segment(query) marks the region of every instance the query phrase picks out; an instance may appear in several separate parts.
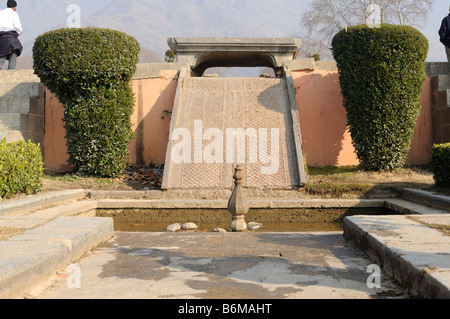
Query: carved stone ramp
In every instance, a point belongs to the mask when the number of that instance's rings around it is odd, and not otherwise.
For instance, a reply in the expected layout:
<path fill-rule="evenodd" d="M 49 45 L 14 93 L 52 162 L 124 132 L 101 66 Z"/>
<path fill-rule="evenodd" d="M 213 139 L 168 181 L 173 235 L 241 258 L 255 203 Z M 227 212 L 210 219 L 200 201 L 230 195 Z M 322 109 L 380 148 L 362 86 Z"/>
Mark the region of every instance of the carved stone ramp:
<path fill-rule="evenodd" d="M 232 189 L 234 168 L 236 164 L 243 164 L 244 180 L 243 184 L 245 188 L 286 189 L 298 188 L 304 184 L 303 158 L 297 146 L 301 144 L 296 103 L 293 109 L 286 78 L 197 78 L 189 76 L 187 70 L 181 69 L 179 84 L 172 117 L 170 137 L 167 154 L 162 188 L 166 190 L 187 189 Z M 246 139 L 243 143 L 242 136 Z"/>

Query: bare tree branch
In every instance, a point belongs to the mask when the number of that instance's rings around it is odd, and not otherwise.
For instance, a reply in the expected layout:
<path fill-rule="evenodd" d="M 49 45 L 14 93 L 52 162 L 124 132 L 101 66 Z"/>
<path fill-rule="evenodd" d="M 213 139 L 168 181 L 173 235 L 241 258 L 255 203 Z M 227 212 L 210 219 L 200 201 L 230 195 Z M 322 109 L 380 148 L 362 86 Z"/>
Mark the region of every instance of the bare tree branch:
<path fill-rule="evenodd" d="M 367 23 L 370 16 L 369 6 L 372 4 L 378 5 L 381 15 L 381 23 L 387 23 L 420 27 L 424 24 L 434 4 L 434 0 L 312 0 L 308 9 L 301 17 L 301 25 L 308 33 L 306 45 L 310 44 L 312 48 L 307 48 L 306 51 L 311 51 L 312 49 L 329 48 L 333 36 L 342 29 L 349 26 Z M 329 52 L 308 52 L 308 54 L 319 53 L 324 57 L 330 56 Z M 318 46 L 318 42 L 324 43 Z"/>

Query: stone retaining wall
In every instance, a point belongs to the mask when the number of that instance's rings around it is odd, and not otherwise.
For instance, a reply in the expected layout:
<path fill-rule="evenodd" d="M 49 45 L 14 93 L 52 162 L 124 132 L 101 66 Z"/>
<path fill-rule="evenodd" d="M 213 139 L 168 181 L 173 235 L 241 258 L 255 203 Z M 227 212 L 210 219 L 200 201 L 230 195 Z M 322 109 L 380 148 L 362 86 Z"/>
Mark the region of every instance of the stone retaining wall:
<path fill-rule="evenodd" d="M 358 164 L 350 136 L 346 126 L 346 113 L 342 103 L 338 72 L 334 61 L 313 62 L 313 58 L 289 62 L 288 67 L 292 73 L 299 112 L 303 142 L 303 149 L 309 166 L 345 166 Z M 46 169 L 57 172 L 63 172 L 70 169 L 66 161 L 68 156 L 66 150 L 63 123 L 63 107 L 53 95 L 45 89 L 31 70 L 0 71 L 0 138 L 6 137 L 10 142 L 22 139 L 40 143 L 43 150 Z M 135 112 L 131 117 L 136 138 L 130 144 L 130 162 L 137 165 L 164 164 L 169 134 L 171 114 L 176 92 L 178 71 L 182 66 L 176 63 L 140 64 L 132 82 L 136 100 Z M 450 87 L 450 77 L 447 63 L 427 63 L 427 76 L 421 97 L 422 113 L 417 123 L 414 139 L 407 159 L 410 164 L 421 165 L 430 163 L 432 143 L 450 142 L 450 109 L 448 101 L 448 91 Z"/>

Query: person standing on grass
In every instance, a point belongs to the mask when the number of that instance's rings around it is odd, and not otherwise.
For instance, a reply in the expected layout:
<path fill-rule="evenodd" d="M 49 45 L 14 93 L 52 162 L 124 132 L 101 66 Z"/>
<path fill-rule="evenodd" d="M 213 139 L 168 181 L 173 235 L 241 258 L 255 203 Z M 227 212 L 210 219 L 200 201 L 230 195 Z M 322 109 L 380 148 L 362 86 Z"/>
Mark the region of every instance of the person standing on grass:
<path fill-rule="evenodd" d="M 450 64 L 450 13 L 448 16 L 443 19 L 439 33 L 441 43 L 444 44 L 446 50 L 447 58 L 447 59 Z"/>
<path fill-rule="evenodd" d="M 9 61 L 8 70 L 14 70 L 16 67 L 17 57 L 21 55 L 23 48 L 21 43 L 18 37 L 22 34 L 23 30 L 18 13 L 16 12 L 17 6 L 17 2 L 14 0 L 8 0 L 6 9 L 0 11 L 0 70 L 2 69 L 5 61 L 7 60 Z"/>

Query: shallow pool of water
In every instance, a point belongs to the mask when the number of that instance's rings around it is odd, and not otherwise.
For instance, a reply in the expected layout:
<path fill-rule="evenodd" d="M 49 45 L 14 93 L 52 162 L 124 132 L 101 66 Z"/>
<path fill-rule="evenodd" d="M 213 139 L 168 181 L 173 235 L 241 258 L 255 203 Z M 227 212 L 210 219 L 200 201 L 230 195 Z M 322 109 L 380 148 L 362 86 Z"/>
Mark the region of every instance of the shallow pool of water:
<path fill-rule="evenodd" d="M 343 231 L 343 224 L 340 222 L 328 222 L 324 223 L 264 223 L 262 227 L 254 231 L 256 232 L 300 232 L 323 231 Z M 165 232 L 167 228 L 168 224 L 155 222 L 149 223 L 141 223 L 119 222 L 117 221 L 114 223 L 115 231 L 132 232 Z M 200 232 L 210 232 L 217 228 L 221 228 L 225 230 L 229 230 L 229 223 L 219 223 L 215 224 L 211 223 L 202 223 L 197 225 Z"/>
<path fill-rule="evenodd" d="M 231 220 L 231 215 L 227 210 L 221 209 L 97 209 L 97 216 L 102 217 L 113 217 L 116 231 L 133 232 L 165 232 L 167 228 L 170 224 L 192 222 L 198 226 L 198 231 L 205 231 L 209 232 L 217 228 L 222 228 L 228 231 Z M 340 208 L 330 209 L 291 208 L 287 209 L 251 209 L 245 219 L 247 223 L 252 222 L 258 222 L 264 226 L 256 231 L 261 232 L 298 232 L 321 231 L 343 231 L 343 220 L 346 216 L 363 215 L 390 215 L 394 212 L 384 208 Z"/>

